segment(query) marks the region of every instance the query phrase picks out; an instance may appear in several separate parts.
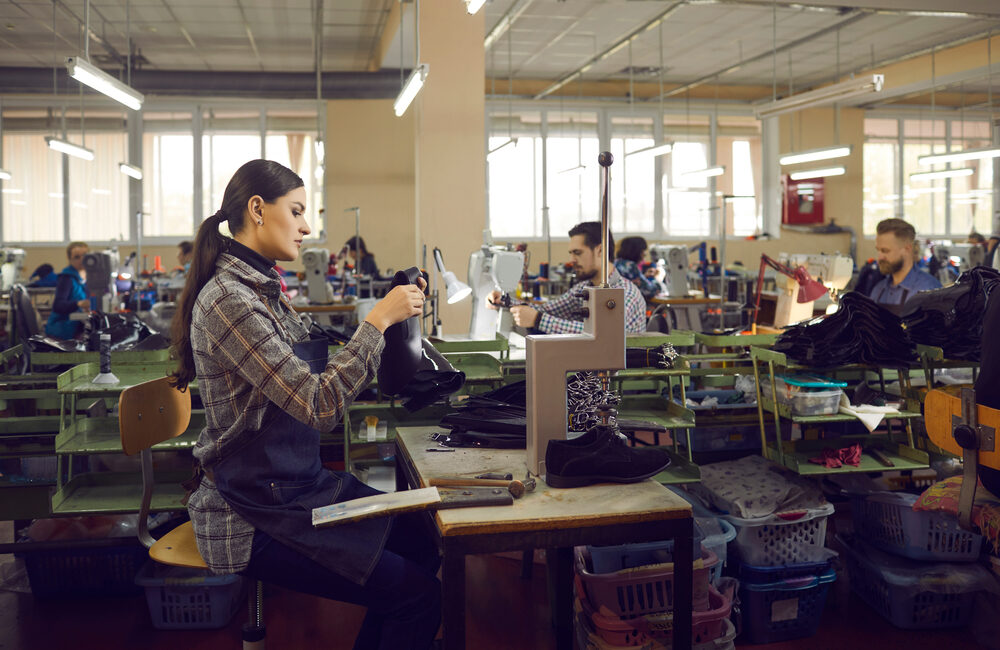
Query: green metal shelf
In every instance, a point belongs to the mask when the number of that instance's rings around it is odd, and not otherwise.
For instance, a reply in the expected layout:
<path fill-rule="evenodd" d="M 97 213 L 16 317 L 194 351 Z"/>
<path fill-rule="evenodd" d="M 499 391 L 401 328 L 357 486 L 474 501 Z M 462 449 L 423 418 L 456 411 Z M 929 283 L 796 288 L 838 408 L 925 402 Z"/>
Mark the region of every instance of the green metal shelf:
<path fill-rule="evenodd" d="M 695 342 L 700 345 L 704 345 L 708 347 L 728 348 L 742 346 L 749 346 L 768 347 L 774 344 L 779 335 L 777 334 L 735 334 L 725 335 L 700 332 L 695 333 Z"/>
<path fill-rule="evenodd" d="M 695 415 L 693 411 L 659 395 L 626 395 L 618 408 L 618 417 L 624 419 L 633 419 L 650 421 L 671 430 L 694 427 Z"/>
<path fill-rule="evenodd" d="M 111 364 L 111 370 L 120 381 L 115 384 L 95 384 L 92 380 L 99 372 L 99 362 L 89 362 L 78 365 L 60 374 L 57 379 L 58 393 L 82 397 L 116 397 L 125 389 L 155 379 L 170 375 L 176 368 L 176 362 L 167 361 L 165 362 Z M 188 389 L 197 392 L 197 381 L 190 383 Z"/>
<path fill-rule="evenodd" d="M 695 345 L 696 339 L 695 333 L 691 331 L 681 330 L 677 330 L 668 334 L 649 332 L 626 335 L 626 348 L 655 347 L 666 344 L 672 345 L 675 347 L 689 347 Z"/>
<path fill-rule="evenodd" d="M 851 473 L 925 469 L 929 467 L 930 458 L 927 452 L 888 440 L 885 435 L 871 435 L 867 436 L 846 436 L 822 440 L 807 440 L 785 441 L 783 445 L 783 460 L 771 441 L 768 442 L 764 455 L 771 460 L 785 466 L 803 476 Z M 863 449 L 868 442 L 878 444 L 884 454 L 894 463 L 894 467 L 887 467 L 866 453 L 862 453 L 859 466 L 843 465 L 839 468 L 827 468 L 821 465 L 809 462 L 809 458 L 816 458 L 824 448 L 840 448 L 861 442 Z"/>
<path fill-rule="evenodd" d="M 436 426 L 445 414 L 454 411 L 450 406 L 436 405 L 425 408 L 413 414 L 399 404 L 380 403 L 368 404 L 354 404 L 348 407 L 344 420 L 344 460 L 346 471 L 351 471 L 354 456 L 359 447 L 372 449 L 375 445 L 394 442 L 397 429 L 402 426 Z M 367 429 L 364 420 L 366 416 L 374 416 L 386 422 L 386 440 L 369 441 L 366 435 L 363 439 L 360 432 Z M 392 464 L 388 461 L 365 459 L 361 464 Z M 352 453 L 352 445 L 356 449 Z"/>
<path fill-rule="evenodd" d="M 486 384 L 499 387 L 503 380 L 504 376 L 500 360 L 490 354 L 481 352 L 466 352 L 462 353 L 451 353 L 443 355 L 455 369 L 465 373 L 465 383 L 469 385 Z"/>
<path fill-rule="evenodd" d="M 100 353 L 96 351 L 84 351 L 80 352 L 31 352 L 31 366 L 72 365 L 78 365 L 88 363 L 99 363 Z M 170 348 L 156 350 L 137 350 L 111 351 L 111 358 L 112 367 L 119 363 L 136 364 L 167 362 L 170 358 Z"/>
<path fill-rule="evenodd" d="M 56 491 L 51 500 L 51 509 L 53 514 L 65 515 L 119 513 L 136 512 L 140 509 L 142 492 L 141 474 L 122 472 L 91 472 L 77 476 Z M 152 496 L 151 512 L 185 510 L 181 502 L 187 491 L 179 483 L 189 478 L 191 473 L 160 472 Z"/>
<path fill-rule="evenodd" d="M 437 337 L 428 337 L 429 341 L 440 353 L 496 352 L 507 353 L 509 349 L 509 340 L 498 333 L 494 339 L 472 339 L 465 335 L 444 335 Z"/>
<path fill-rule="evenodd" d="M 652 478 L 663 485 L 673 485 L 689 483 L 700 482 L 700 468 L 686 457 L 686 456 L 667 447 L 660 447 L 667 452 L 671 459 L 671 462 L 667 469 Z"/>
<path fill-rule="evenodd" d="M 55 453 L 59 455 L 118 453 L 122 453 L 118 417 L 96 417 L 94 418 L 76 418 L 60 431 L 55 441 Z M 193 447 L 206 421 L 204 411 L 192 411 L 191 421 L 185 432 L 178 437 L 159 443 L 151 448 L 155 451 L 165 451 L 187 449 Z"/>
<path fill-rule="evenodd" d="M 855 416 L 841 413 L 822 415 L 793 415 L 789 406 L 778 403 L 777 407 L 779 415 L 796 423 L 816 424 L 838 422 L 854 422 L 858 420 Z M 886 414 L 885 419 L 909 419 L 922 417 L 922 412 L 902 410 L 898 413 Z M 772 414 L 776 407 L 775 403 L 769 398 L 761 397 L 761 407 Z"/>

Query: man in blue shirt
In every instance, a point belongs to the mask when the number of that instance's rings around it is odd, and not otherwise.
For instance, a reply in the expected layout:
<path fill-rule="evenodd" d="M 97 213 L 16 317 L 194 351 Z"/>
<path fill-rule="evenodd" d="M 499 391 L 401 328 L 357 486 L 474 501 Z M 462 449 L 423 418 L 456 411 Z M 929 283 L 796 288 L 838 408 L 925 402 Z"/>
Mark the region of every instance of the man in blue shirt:
<path fill-rule="evenodd" d="M 940 282 L 929 274 L 916 268 L 914 251 L 915 231 L 912 225 L 902 219 L 892 218 L 881 221 L 877 226 L 876 246 L 879 271 L 886 277 L 874 285 L 869 295 L 874 301 L 898 315 L 902 314 L 906 301 L 918 291 L 941 288 Z"/>

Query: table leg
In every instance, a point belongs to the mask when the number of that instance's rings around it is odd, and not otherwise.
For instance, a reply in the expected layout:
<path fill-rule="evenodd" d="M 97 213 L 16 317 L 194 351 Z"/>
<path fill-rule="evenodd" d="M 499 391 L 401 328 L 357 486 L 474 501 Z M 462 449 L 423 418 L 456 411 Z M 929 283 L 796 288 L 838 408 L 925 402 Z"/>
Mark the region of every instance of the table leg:
<path fill-rule="evenodd" d="M 673 646 L 674 650 L 690 650 L 692 642 L 693 539 L 693 520 L 689 518 L 672 522 L 675 532 L 673 536 L 674 542 L 674 593 Z"/>
<path fill-rule="evenodd" d="M 450 552 L 445 548 L 442 559 L 442 585 L 443 597 L 442 601 L 443 639 L 443 650 L 465 650 L 466 632 L 465 609 L 466 604 L 465 583 L 465 555 L 461 553 Z"/>
<path fill-rule="evenodd" d="M 573 547 L 554 548 L 546 549 L 546 564 L 548 580 L 549 596 L 553 625 L 555 629 L 557 650 L 573 650 L 573 570 L 572 563 Z"/>

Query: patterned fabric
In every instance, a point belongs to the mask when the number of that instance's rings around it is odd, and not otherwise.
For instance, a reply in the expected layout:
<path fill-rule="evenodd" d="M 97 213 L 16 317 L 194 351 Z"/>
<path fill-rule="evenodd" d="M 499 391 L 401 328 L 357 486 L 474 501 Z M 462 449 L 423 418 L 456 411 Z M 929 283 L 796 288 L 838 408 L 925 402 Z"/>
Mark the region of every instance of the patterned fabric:
<path fill-rule="evenodd" d="M 659 290 L 655 279 L 647 277 L 641 270 L 636 262 L 621 258 L 617 258 L 614 263 L 615 268 L 623 278 L 632 282 L 639 290 L 641 295 L 647 300 L 657 295 Z"/>
<path fill-rule="evenodd" d="M 548 334 L 577 334 L 583 331 L 583 311 L 586 306 L 587 295 L 586 288 L 594 285 L 589 279 L 576 284 L 560 297 L 551 301 L 532 306 L 541 313 L 537 326 L 538 330 Z M 625 288 L 625 325 L 626 333 L 636 333 L 643 332 L 646 326 L 645 303 L 639 291 L 634 284 L 626 280 L 614 269 L 609 274 L 609 285 L 613 288 Z"/>
<path fill-rule="evenodd" d="M 687 490 L 697 495 L 712 507 L 740 518 L 750 519 L 764 517 L 774 514 L 817 507 L 826 503 L 825 497 L 812 481 L 790 473 L 774 463 L 757 454 L 736 460 L 701 465 L 701 482 L 684 486 Z"/>
<path fill-rule="evenodd" d="M 209 474 L 215 462 L 259 433 L 279 410 L 320 431 L 333 430 L 354 397 L 374 376 L 385 340 L 377 329 L 364 322 L 342 352 L 330 358 L 323 373 L 311 374 L 307 363 L 295 356 L 291 343 L 308 339 L 308 333 L 299 316 L 281 296 L 277 275 L 272 269 L 265 275 L 234 255 L 220 254 L 215 275 L 200 291 L 193 311 L 191 337 L 200 394 L 206 410 L 206 424 L 192 453 Z M 200 553 L 214 573 L 229 573 L 243 570 L 249 561 L 254 528 L 234 512 L 218 491 L 208 474 L 188 501 L 188 510 L 192 520 Z"/>
<path fill-rule="evenodd" d="M 992 546 L 994 553 L 1000 553 L 1000 499 L 986 490 L 980 482 L 977 486 L 976 495 L 972 515 L 972 522 L 988 540 Z M 959 508 L 959 496 L 963 480 L 963 476 L 955 476 L 936 483 L 923 492 L 913 506 L 914 511 L 946 512 L 957 516 Z"/>

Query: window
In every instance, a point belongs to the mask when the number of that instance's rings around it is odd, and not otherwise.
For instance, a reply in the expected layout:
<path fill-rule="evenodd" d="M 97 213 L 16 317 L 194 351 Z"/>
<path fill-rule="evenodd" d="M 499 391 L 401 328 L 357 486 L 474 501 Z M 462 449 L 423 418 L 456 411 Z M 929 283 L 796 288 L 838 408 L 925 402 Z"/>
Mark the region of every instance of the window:
<path fill-rule="evenodd" d="M 3 137 L 3 168 L 12 173 L 12 179 L 3 183 L 2 197 L 3 205 L 3 240 L 10 242 L 64 241 L 62 169 L 63 155 L 48 148 L 44 140 L 45 132 L 12 132 L 11 123 L 16 120 L 4 110 L 5 130 Z"/>
<path fill-rule="evenodd" d="M 597 134 L 597 113 L 578 112 L 550 112 L 548 118 L 547 155 L 548 201 L 551 235 L 562 238 L 577 223 L 600 219 L 599 206 L 600 197 L 598 156 L 600 152 Z"/>
<path fill-rule="evenodd" d="M 952 232 L 959 234 L 975 231 L 987 235 L 993 231 L 992 221 L 993 201 L 992 185 L 994 158 L 954 163 L 953 167 L 963 166 L 974 169 L 973 175 L 951 179 L 950 210 L 952 222 Z M 989 147 L 992 141 L 988 122 L 968 122 L 962 120 L 951 122 L 951 151 Z"/>
<path fill-rule="evenodd" d="M 94 151 L 96 160 L 88 161 L 68 156 L 70 186 L 69 239 L 84 241 L 127 241 L 132 237 L 128 202 L 129 178 L 120 172 L 118 164 L 126 159 L 126 147 L 127 137 L 125 133 L 100 133 L 92 134 L 88 132 L 86 146 Z"/>
<path fill-rule="evenodd" d="M 656 158 L 644 154 L 632 155 L 628 154 L 653 146 L 655 142 L 653 135 L 653 118 L 611 117 L 612 134 L 610 150 L 614 158 L 617 169 L 613 168 L 611 202 L 611 227 L 613 233 L 653 232 L 655 221 L 655 189 L 656 177 L 655 170 Z"/>
<path fill-rule="evenodd" d="M 191 112 L 166 112 L 144 114 L 143 155 L 143 237 L 171 237 L 190 238 L 194 235 L 193 224 L 193 161 L 194 153 Z"/>
<path fill-rule="evenodd" d="M 664 175 L 663 179 L 665 202 L 665 217 L 664 230 L 668 236 L 709 236 L 711 227 L 711 196 L 709 191 L 710 183 L 708 177 L 686 177 L 685 173 L 704 169 L 708 167 L 708 144 L 707 139 L 700 141 L 675 142 L 672 151 L 669 155 L 669 173 Z"/>

